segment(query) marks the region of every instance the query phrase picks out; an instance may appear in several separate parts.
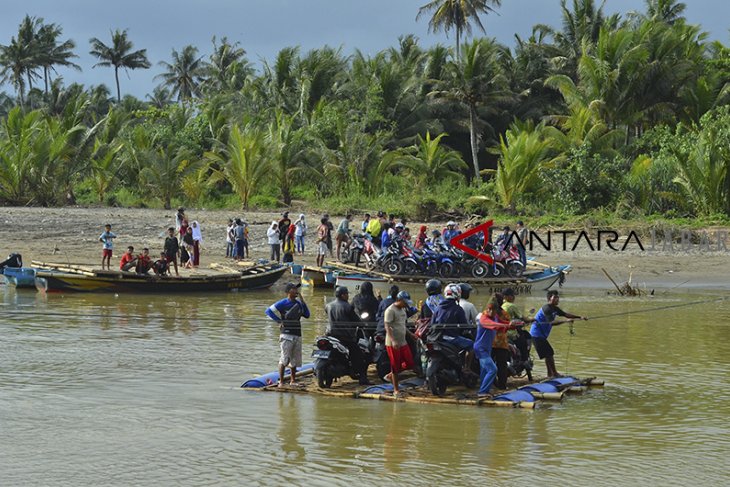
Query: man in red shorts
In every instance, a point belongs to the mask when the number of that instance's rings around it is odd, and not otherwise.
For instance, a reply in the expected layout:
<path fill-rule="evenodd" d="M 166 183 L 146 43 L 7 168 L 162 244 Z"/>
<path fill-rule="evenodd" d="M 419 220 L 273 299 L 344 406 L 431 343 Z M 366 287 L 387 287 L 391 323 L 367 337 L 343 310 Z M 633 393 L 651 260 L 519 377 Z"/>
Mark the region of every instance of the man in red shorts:
<path fill-rule="evenodd" d="M 407 314 L 406 310 L 410 307 L 410 295 L 405 291 L 400 291 L 396 297 L 396 301 L 384 311 L 384 322 L 386 334 L 385 342 L 386 348 L 391 364 L 391 372 L 385 377 L 393 383 L 393 395 L 399 395 L 398 373 L 414 368 L 414 360 L 406 338 L 407 334 L 414 335 L 406 328 Z"/>

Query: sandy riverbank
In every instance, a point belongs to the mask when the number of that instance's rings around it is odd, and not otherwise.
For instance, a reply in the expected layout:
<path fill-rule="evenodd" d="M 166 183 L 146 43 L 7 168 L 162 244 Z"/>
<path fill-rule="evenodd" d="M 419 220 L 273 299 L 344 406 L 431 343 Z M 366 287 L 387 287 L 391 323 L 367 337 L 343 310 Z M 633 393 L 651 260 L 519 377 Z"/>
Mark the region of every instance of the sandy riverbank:
<path fill-rule="evenodd" d="M 129 244 L 139 249 L 148 246 L 154 256 L 162 249 L 165 229 L 174 225 L 174 211 L 154 209 L 92 208 L 0 208 L 0 256 L 13 252 L 20 252 L 28 265 L 31 260 L 80 263 L 98 265 L 101 257 L 101 244 L 97 241 L 105 223 L 111 223 L 116 234 L 114 263 Z M 605 267 L 619 282 L 625 281 L 632 272 L 634 282 L 646 284 L 647 288 L 669 288 L 673 287 L 730 289 L 730 252 L 720 251 L 660 252 L 640 251 L 637 247 L 621 252 L 606 250 L 598 252 L 591 251 L 582 243 L 576 251 L 537 250 L 531 253 L 541 262 L 551 265 L 570 263 L 574 268 L 566 285 L 570 287 L 596 287 L 609 289 L 611 285 L 600 270 Z M 212 263 L 225 263 L 225 228 L 228 218 L 242 216 L 230 210 L 187 210 L 189 220 L 198 220 L 203 230 L 202 266 L 207 267 Z M 245 217 L 251 226 L 251 258 L 269 258 L 265 232 L 272 220 L 280 218 L 279 212 L 246 212 Z M 313 237 L 320 215 L 307 215 L 311 234 L 307 237 L 308 253 L 295 261 L 310 264 L 314 263 Z M 409 224 L 414 234 L 420 224 Z M 294 209 L 291 213 L 293 221 L 299 212 Z M 444 225 L 429 224 L 429 228 L 440 228 Z M 333 216 L 333 222 L 337 225 L 341 217 Z M 354 221 L 358 226 L 361 220 L 358 215 Z M 499 221 L 494 224 L 501 225 L 512 223 Z"/>

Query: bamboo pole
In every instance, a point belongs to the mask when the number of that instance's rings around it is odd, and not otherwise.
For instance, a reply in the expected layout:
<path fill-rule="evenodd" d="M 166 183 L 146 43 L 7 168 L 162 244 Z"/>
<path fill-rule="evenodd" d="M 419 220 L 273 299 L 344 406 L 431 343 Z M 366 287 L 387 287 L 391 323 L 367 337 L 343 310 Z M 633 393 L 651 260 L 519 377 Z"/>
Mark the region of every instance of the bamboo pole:
<path fill-rule="evenodd" d="M 564 393 L 563 391 L 559 392 L 544 392 L 530 391 L 531 395 L 536 399 L 551 401 L 560 401 L 563 399 Z"/>
<path fill-rule="evenodd" d="M 605 275 L 615 287 L 616 289 L 622 297 L 624 294 L 624 293 L 621 289 L 616 283 L 613 279 L 604 268 L 601 268 L 602 271 Z"/>
<path fill-rule="evenodd" d="M 567 388 L 566 391 L 569 393 L 584 393 L 588 388 L 587 386 L 575 385 Z"/>
<path fill-rule="evenodd" d="M 596 378 L 588 379 L 587 386 L 592 387 L 602 387 L 605 385 L 605 381 Z"/>

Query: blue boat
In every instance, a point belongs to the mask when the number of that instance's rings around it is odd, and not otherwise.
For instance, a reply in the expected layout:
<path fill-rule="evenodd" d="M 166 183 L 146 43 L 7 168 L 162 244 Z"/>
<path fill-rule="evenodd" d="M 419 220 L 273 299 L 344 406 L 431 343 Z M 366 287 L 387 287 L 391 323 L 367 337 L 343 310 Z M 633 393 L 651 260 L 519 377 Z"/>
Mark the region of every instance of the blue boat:
<path fill-rule="evenodd" d="M 7 284 L 11 286 L 15 286 L 17 288 L 35 288 L 36 269 L 23 267 L 15 268 L 17 267 L 6 267 L 0 271 L 4 277 Z"/>

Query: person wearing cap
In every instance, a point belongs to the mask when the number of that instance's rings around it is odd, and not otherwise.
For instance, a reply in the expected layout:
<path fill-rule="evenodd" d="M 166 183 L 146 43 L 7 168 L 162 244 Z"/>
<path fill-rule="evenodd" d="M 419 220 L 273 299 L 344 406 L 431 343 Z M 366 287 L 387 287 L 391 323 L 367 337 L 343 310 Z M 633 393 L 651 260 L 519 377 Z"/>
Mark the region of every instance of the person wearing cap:
<path fill-rule="evenodd" d="M 265 314 L 280 325 L 280 335 L 279 339 L 280 347 L 279 372 L 279 386 L 283 386 L 284 375 L 286 367 L 290 367 L 290 383 L 294 384 L 296 380 L 296 369 L 302 365 L 302 358 L 301 318 L 310 318 L 310 312 L 299 292 L 300 284 L 288 282 L 285 286 L 286 297 L 267 308 Z"/>
<path fill-rule="evenodd" d="M 559 302 L 559 291 L 551 290 L 547 292 L 547 303 L 538 311 L 533 320 L 530 332 L 534 345 L 540 359 L 544 359 L 546 364 L 547 374 L 550 377 L 559 377 L 554 360 L 554 351 L 548 341 L 549 336 L 553 326 L 557 326 L 566 323 L 571 322 L 576 319 L 587 320 L 587 317 L 572 314 L 564 311 L 558 306 Z M 566 318 L 566 320 L 556 321 L 558 316 Z"/>
<path fill-rule="evenodd" d="M 327 304 L 325 308 L 328 318 L 328 323 L 326 334 L 338 339 L 349 351 L 350 359 L 353 370 L 358 378 L 361 385 L 369 385 L 370 383 L 367 378 L 367 370 L 368 364 L 365 357 L 358 344 L 357 327 L 362 325 L 362 321 L 355 311 L 353 306 L 348 302 L 349 294 L 347 287 L 343 286 L 337 286 L 335 290 L 335 300 Z"/>
<path fill-rule="evenodd" d="M 415 339 L 412 332 L 406 328 L 406 322 L 408 317 L 407 309 L 411 307 L 410 296 L 406 291 L 401 291 L 397 294 L 395 302 L 388 307 L 384 314 L 384 322 L 386 335 L 385 344 L 391 366 L 391 372 L 385 376 L 386 380 L 390 380 L 393 385 L 393 394 L 398 396 L 399 392 L 398 374 L 404 371 L 413 369 L 415 365 L 411 349 L 406 338 L 409 334 Z"/>

